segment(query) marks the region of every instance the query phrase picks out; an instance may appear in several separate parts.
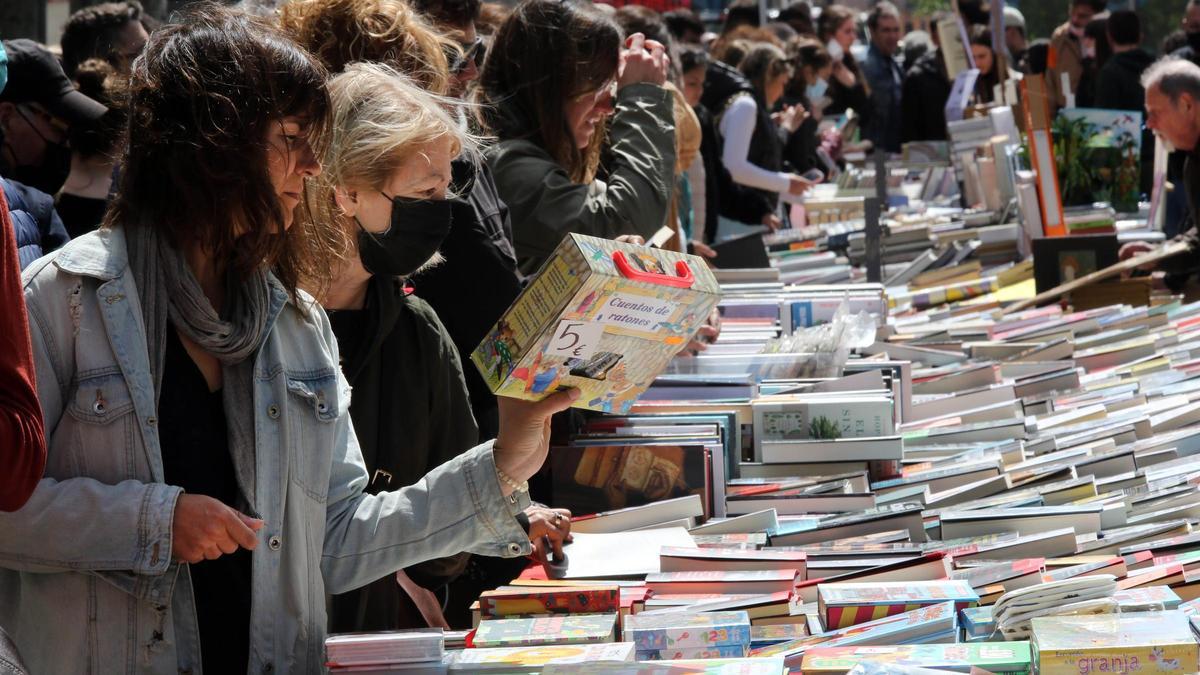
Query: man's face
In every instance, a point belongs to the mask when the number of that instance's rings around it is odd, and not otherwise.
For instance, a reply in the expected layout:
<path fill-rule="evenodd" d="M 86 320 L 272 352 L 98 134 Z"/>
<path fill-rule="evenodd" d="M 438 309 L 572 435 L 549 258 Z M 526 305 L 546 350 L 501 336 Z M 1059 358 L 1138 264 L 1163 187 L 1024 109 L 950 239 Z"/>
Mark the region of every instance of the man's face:
<path fill-rule="evenodd" d="M 1074 3 L 1071 8 L 1069 21 L 1072 27 L 1078 31 L 1082 31 L 1095 15 L 1094 9 L 1088 3 Z"/>
<path fill-rule="evenodd" d="M 1145 106 L 1147 113 L 1147 127 L 1177 149 L 1187 151 L 1194 150 L 1200 137 L 1200 124 L 1197 120 L 1197 101 L 1187 93 L 1181 94 L 1174 104 L 1156 85 L 1146 89 Z"/>
<path fill-rule="evenodd" d="M 112 63 L 122 75 L 129 75 L 133 62 L 143 49 L 149 38 L 148 33 L 139 21 L 130 21 L 120 31 L 113 47 Z"/>
<path fill-rule="evenodd" d="M 1182 23 L 1183 30 L 1188 33 L 1200 33 L 1200 5 L 1189 5 L 1186 10 Z"/>
<path fill-rule="evenodd" d="M 480 76 L 480 71 L 475 62 L 475 50 L 483 49 L 483 44 L 475 45 L 479 35 L 473 22 L 462 26 L 446 26 L 448 36 L 459 43 L 461 47 L 467 56 L 458 69 L 451 73 L 449 95 L 456 98 L 462 98 L 469 84 Z"/>
<path fill-rule="evenodd" d="M 876 27 L 872 34 L 872 41 L 878 50 L 887 56 L 892 56 L 896 51 L 901 35 L 901 30 L 899 20 L 893 16 L 884 15 L 879 17 Z"/>
<path fill-rule="evenodd" d="M 5 102 L 0 104 L 0 128 L 3 132 L 4 150 L 3 161 L 9 162 L 13 167 L 26 166 L 39 166 L 45 161 L 47 148 L 51 145 L 60 145 L 66 141 L 66 124 L 53 116 L 40 105 L 33 103 L 16 104 Z"/>

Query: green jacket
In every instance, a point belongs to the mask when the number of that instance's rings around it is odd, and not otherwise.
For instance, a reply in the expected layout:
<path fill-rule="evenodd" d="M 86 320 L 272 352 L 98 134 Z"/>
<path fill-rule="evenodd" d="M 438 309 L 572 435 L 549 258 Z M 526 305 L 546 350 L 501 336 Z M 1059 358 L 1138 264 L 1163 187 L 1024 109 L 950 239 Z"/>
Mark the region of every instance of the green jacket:
<path fill-rule="evenodd" d="M 486 160 L 493 172 L 500 197 L 509 208 L 519 266 L 526 275 L 536 271 L 568 232 L 610 238 L 631 233 L 649 238 L 665 223 L 669 209 L 676 156 L 672 94 L 667 90 L 654 84 L 640 83 L 622 88 L 617 94 L 616 109 L 609 125 L 605 180 L 596 179 L 589 184 L 574 183 L 565 169 L 535 142 L 522 139 L 502 140 L 487 152 Z"/>

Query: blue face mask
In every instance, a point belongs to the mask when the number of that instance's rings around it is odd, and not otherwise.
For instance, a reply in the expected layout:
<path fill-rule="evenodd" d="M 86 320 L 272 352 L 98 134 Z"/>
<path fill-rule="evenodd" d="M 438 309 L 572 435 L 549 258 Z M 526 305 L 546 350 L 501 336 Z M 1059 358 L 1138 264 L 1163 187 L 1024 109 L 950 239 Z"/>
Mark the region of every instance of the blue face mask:
<path fill-rule="evenodd" d="M 807 86 L 805 93 L 810 102 L 815 101 L 823 97 L 827 90 L 828 86 L 828 82 L 824 79 L 818 79 L 816 83 Z"/>
<path fill-rule="evenodd" d="M 8 73 L 8 58 L 2 42 L 0 42 L 0 91 L 2 93 L 7 83 Z"/>

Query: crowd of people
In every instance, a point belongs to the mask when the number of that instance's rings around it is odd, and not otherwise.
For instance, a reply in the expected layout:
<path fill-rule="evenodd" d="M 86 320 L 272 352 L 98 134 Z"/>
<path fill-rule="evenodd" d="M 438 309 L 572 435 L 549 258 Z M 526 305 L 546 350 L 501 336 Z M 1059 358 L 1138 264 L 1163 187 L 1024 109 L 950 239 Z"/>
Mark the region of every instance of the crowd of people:
<path fill-rule="evenodd" d="M 0 299 L 0 672 L 23 661 L 32 672 L 316 672 L 326 632 L 470 625 L 469 605 L 481 591 L 510 581 L 530 560 L 560 556 L 572 513 L 533 501 L 556 415 L 577 395 L 567 389 L 535 404 L 495 397 L 468 361 L 472 351 L 568 232 L 663 245 L 715 258 L 714 244 L 743 232 L 788 226 L 791 205 L 840 165 L 851 147 L 899 152 L 903 142 L 946 138 L 944 107 L 951 90 L 936 28 L 949 14 L 917 26 L 885 0 L 866 13 L 794 1 L 764 26 L 756 3 L 734 2 L 716 33 L 688 10 L 531 0 L 510 7 L 471 0 L 293 0 L 277 10 L 198 4 L 164 25 L 127 0 L 82 8 L 66 24 L 59 55 L 28 39 L 5 40 L 0 65 Z M 1045 72 L 1057 98 L 1064 73 L 1079 105 L 1142 110 L 1141 74 L 1152 63 L 1134 12 L 1103 13 L 1100 0 L 1069 0 L 1069 18 L 1048 41 L 1028 41 L 1021 13 L 1009 8 L 999 52 L 976 4 L 961 2 L 977 79 L 975 102 L 989 104 L 1000 81 Z M 1180 55 L 1193 59 L 1200 42 L 1200 0 L 1189 0 Z M 701 351 L 720 331 L 715 315 L 686 348 Z"/>

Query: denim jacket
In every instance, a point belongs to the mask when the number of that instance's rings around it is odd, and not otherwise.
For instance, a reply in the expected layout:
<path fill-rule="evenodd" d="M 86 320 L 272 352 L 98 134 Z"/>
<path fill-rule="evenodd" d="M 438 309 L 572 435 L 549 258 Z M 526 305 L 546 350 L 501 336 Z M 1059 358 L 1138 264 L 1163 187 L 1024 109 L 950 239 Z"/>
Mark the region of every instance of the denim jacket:
<path fill-rule="evenodd" d="M 31 265 L 24 276 L 39 390 L 50 445 L 45 476 L 24 508 L 0 517 L 0 624 L 15 640 L 32 673 L 200 673 L 201 668 L 194 600 L 187 565 L 174 563 L 171 556 L 172 519 L 180 488 L 164 484 L 155 406 L 138 294 L 127 265 L 123 231 L 118 228 L 90 233 Z M 528 537 L 514 516 L 528 505 L 527 496 L 502 496 L 489 443 L 479 446 L 435 470 L 411 487 L 374 496 L 362 492 L 368 480 L 347 409 L 351 392 L 338 367 L 337 347 L 325 313 L 306 297 L 307 309 L 277 297 L 271 331 L 254 359 L 254 420 L 256 432 L 256 506 L 265 523 L 253 556 L 250 673 L 321 671 L 326 621 L 326 593 L 346 592 L 415 562 L 465 551 L 506 558 L 530 552 Z"/>

